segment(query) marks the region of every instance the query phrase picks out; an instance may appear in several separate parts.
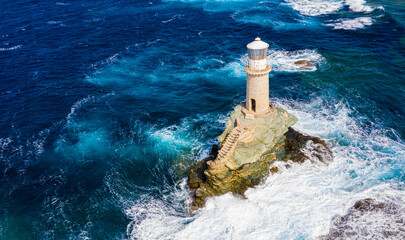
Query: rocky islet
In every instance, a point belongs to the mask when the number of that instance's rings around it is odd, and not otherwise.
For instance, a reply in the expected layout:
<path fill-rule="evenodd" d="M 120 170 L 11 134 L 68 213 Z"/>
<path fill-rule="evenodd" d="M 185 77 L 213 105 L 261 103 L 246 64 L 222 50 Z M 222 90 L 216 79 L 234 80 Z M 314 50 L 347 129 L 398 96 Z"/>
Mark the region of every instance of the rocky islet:
<path fill-rule="evenodd" d="M 276 161 L 290 161 L 301 163 L 308 159 L 312 160 L 317 159 L 322 162 L 327 162 L 331 160 L 333 155 L 325 142 L 317 137 L 307 136 L 302 134 L 291 128 L 298 120 L 294 115 L 290 114 L 284 109 L 275 107 L 271 105 L 271 116 L 264 118 L 246 119 L 242 111 L 242 104 L 235 107 L 227 123 L 225 131 L 217 138 L 221 142 L 220 146 L 214 145 L 208 157 L 200 161 L 195 165 L 190 168 L 188 175 L 188 183 L 193 199 L 193 203 L 191 209 L 194 210 L 204 206 L 207 198 L 224 194 L 230 192 L 237 195 L 243 196 L 244 192 L 249 188 L 259 184 L 270 173 L 274 173 L 278 172 L 278 168 L 271 165 Z M 311 151 L 310 155 L 301 149 L 309 146 Z"/>

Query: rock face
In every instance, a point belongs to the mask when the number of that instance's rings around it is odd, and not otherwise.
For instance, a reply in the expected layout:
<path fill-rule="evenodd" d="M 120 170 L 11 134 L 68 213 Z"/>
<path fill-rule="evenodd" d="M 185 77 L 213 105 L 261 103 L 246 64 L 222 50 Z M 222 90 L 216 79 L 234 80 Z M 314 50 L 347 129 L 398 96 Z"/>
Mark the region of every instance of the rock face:
<path fill-rule="evenodd" d="M 305 70 L 312 69 L 312 68 L 316 66 L 315 65 L 312 61 L 308 60 L 299 60 L 294 63 L 294 64 L 301 69 Z"/>
<path fill-rule="evenodd" d="M 241 195 L 246 191 L 248 187 L 252 187 L 260 183 L 263 178 L 271 172 L 273 173 L 278 171 L 277 167 L 271 167 L 272 163 L 277 160 L 292 160 L 298 162 L 302 162 L 309 158 L 308 154 L 302 153 L 301 148 L 309 144 L 315 150 L 311 157 L 315 157 L 322 161 L 327 161 L 332 158 L 332 153 L 326 145 L 324 141 L 315 137 L 305 136 L 289 127 L 297 122 L 297 118 L 283 109 L 272 107 L 272 113 L 271 117 L 254 119 L 245 119 L 241 111 L 243 106 L 236 106 L 229 119 L 225 131 L 217 138 L 221 142 L 220 149 L 215 145 L 208 157 L 190 168 L 188 176 L 188 184 L 193 194 L 193 203 L 192 210 L 204 206 L 207 197 L 220 195 L 230 192 Z"/>
<path fill-rule="evenodd" d="M 393 201 L 382 202 L 369 198 L 368 198 L 357 201 L 348 211 L 348 213 L 343 216 L 339 216 L 335 219 L 328 235 L 322 236 L 319 238 L 323 240 L 345 239 L 405 239 L 405 215 L 404 217 L 405 208 L 399 204 Z"/>

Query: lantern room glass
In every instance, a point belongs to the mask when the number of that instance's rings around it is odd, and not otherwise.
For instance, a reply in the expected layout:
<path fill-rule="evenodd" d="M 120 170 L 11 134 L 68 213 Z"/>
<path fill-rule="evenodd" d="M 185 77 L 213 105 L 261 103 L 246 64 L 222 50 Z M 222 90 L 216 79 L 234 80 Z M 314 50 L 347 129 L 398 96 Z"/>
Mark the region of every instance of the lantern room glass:
<path fill-rule="evenodd" d="M 253 60 L 261 60 L 266 58 L 267 56 L 267 49 L 269 48 L 264 48 L 266 49 L 249 49 L 248 52 L 249 58 Z"/>

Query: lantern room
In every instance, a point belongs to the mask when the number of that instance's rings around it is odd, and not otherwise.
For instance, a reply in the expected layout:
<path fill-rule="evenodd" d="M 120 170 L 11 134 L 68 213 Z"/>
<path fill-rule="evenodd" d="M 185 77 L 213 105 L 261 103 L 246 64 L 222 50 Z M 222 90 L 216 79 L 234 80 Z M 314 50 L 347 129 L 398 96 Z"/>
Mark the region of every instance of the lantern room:
<path fill-rule="evenodd" d="M 247 45 L 248 51 L 248 55 L 249 59 L 248 68 L 252 70 L 261 70 L 266 69 L 267 65 L 267 53 L 269 45 L 261 40 L 258 36 L 255 40 Z"/>

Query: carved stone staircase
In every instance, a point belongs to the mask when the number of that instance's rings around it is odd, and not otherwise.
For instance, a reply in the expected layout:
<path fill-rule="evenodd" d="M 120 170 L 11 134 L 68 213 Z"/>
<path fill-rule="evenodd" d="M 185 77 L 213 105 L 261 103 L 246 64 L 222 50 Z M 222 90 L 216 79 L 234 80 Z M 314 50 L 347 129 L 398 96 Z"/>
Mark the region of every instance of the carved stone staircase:
<path fill-rule="evenodd" d="M 219 152 L 216 160 L 220 161 L 223 160 L 227 159 L 231 153 L 232 153 L 236 146 L 236 144 L 243 131 L 243 128 L 239 126 L 238 126 L 231 130 L 231 131 L 226 138 Z"/>
<path fill-rule="evenodd" d="M 239 139 L 242 135 L 244 133 L 248 130 L 249 126 L 245 124 L 242 124 L 237 118 L 237 126 L 230 131 L 223 143 L 221 148 L 220 149 L 216 159 L 214 161 L 208 162 L 208 164 L 211 169 L 214 168 L 222 166 L 226 166 L 231 169 L 234 169 L 237 165 L 233 166 L 233 161 L 228 161 L 229 159 L 232 155 L 236 147 L 237 143 Z"/>

